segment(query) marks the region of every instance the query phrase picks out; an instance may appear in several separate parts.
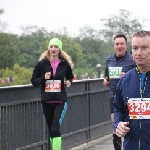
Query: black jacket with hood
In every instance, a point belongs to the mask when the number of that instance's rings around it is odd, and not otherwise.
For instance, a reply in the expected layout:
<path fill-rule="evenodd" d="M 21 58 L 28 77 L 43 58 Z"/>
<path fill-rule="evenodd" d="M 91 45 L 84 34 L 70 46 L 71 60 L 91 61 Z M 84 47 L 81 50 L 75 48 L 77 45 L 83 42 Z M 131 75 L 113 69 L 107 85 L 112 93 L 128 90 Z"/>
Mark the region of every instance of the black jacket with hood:
<path fill-rule="evenodd" d="M 70 66 L 67 61 L 63 60 L 62 59 L 58 66 L 56 72 L 55 76 L 53 76 L 53 70 L 49 60 L 46 58 L 42 60 L 38 62 L 34 69 L 31 80 L 32 85 L 36 87 L 39 86 L 41 86 L 41 101 L 42 103 L 48 101 L 57 101 L 61 100 L 62 101 L 66 101 L 67 99 L 67 94 L 66 94 L 64 81 L 67 80 L 69 80 L 71 83 L 73 79 L 73 75 L 72 70 Z M 61 80 L 61 92 L 45 92 L 45 84 L 46 80 Z M 51 72 L 51 76 L 50 79 L 45 79 L 45 73 L 47 72 Z"/>

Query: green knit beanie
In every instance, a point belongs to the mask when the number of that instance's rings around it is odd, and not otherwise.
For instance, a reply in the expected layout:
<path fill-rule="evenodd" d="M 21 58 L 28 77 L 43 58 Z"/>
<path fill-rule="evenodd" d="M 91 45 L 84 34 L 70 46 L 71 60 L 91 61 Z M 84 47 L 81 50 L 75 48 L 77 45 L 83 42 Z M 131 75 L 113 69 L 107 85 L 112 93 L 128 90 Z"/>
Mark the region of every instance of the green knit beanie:
<path fill-rule="evenodd" d="M 48 49 L 49 49 L 51 45 L 57 45 L 61 51 L 62 49 L 62 44 L 61 40 L 60 40 L 57 38 L 52 38 L 49 43 L 48 45 Z"/>

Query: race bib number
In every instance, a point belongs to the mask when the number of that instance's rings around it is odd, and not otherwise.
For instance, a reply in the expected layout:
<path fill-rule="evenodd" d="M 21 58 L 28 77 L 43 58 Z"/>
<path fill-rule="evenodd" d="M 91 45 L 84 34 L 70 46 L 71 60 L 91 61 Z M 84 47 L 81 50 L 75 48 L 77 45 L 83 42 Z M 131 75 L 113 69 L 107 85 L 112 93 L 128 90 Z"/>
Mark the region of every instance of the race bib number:
<path fill-rule="evenodd" d="M 45 85 L 45 92 L 61 92 L 61 80 L 46 80 Z"/>
<path fill-rule="evenodd" d="M 129 112 L 130 119 L 150 119 L 150 98 L 142 98 L 144 99 L 138 98 L 133 98 L 129 99 L 127 104 Z"/>
<path fill-rule="evenodd" d="M 109 77 L 112 78 L 120 78 L 120 75 L 122 71 L 122 67 L 109 67 Z"/>

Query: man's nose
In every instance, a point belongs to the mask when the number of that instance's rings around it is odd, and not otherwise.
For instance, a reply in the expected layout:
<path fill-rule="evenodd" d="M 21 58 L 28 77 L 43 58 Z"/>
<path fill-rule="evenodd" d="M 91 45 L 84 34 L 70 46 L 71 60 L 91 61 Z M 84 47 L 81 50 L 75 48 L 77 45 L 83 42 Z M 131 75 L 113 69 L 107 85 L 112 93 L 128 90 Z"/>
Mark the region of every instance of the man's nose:
<path fill-rule="evenodd" d="M 137 49 L 137 54 L 141 54 L 142 53 L 142 49 L 140 48 Z"/>
<path fill-rule="evenodd" d="M 119 43 L 118 47 L 122 47 L 121 43 L 120 45 Z"/>

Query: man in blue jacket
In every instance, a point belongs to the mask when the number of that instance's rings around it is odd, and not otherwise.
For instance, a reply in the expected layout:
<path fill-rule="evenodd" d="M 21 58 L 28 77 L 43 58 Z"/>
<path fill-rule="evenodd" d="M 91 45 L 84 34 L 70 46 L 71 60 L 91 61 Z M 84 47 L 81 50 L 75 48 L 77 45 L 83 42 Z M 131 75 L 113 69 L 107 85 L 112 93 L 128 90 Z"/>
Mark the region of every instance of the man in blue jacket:
<path fill-rule="evenodd" d="M 131 54 L 127 52 L 127 47 L 128 47 L 127 43 L 127 39 L 125 35 L 123 34 L 117 34 L 114 38 L 114 44 L 115 54 L 111 55 L 110 55 L 106 58 L 106 62 L 105 77 L 103 83 L 106 86 L 110 86 L 109 98 L 110 100 L 110 106 L 111 116 L 112 124 L 114 124 L 114 104 L 113 106 L 114 96 L 116 91 L 116 87 L 119 80 L 121 76 L 125 75 L 124 74 L 135 66 L 135 62 L 133 61 L 132 56 Z M 121 150 L 121 144 L 122 146 L 121 138 L 116 135 L 114 129 L 113 132 L 113 142 L 115 150 Z"/>
<path fill-rule="evenodd" d="M 132 36 L 132 42 L 131 40 L 132 48 L 132 55 L 134 60 L 136 64 L 136 67 L 131 70 L 122 77 L 118 83 L 114 102 L 114 127 L 116 131 L 117 136 L 122 137 L 124 137 L 123 150 L 150 150 L 150 31 L 145 31 L 143 30 L 136 33 Z"/>

